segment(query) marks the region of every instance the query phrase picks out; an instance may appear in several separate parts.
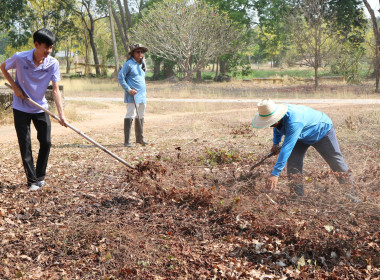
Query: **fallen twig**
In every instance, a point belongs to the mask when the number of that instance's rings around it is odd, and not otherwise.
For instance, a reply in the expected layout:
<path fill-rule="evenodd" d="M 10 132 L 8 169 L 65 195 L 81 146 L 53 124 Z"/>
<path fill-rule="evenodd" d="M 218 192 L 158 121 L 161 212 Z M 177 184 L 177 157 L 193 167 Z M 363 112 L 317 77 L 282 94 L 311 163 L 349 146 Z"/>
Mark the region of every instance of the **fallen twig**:
<path fill-rule="evenodd" d="M 278 203 L 277 203 L 267 194 L 264 195 L 268 198 L 269 201 L 276 205 L 278 205 Z"/>

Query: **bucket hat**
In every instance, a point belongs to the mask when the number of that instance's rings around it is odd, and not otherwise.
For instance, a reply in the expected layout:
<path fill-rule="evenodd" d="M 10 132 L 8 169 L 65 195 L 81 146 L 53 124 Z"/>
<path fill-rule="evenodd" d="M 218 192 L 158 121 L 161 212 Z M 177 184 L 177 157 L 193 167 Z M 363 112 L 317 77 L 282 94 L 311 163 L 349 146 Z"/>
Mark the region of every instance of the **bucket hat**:
<path fill-rule="evenodd" d="M 259 129 L 268 127 L 274 124 L 283 118 L 283 117 L 286 113 L 289 107 L 285 104 L 276 104 L 270 99 L 264 99 L 257 104 L 258 109 L 258 113 L 254 116 L 252 122 L 252 126 Z"/>
<path fill-rule="evenodd" d="M 137 43 L 138 44 L 133 44 L 129 46 L 129 54 L 132 55 L 132 53 L 137 49 L 141 49 L 145 51 L 143 52 L 147 52 L 148 50 L 148 48 L 147 48 L 141 44 Z"/>

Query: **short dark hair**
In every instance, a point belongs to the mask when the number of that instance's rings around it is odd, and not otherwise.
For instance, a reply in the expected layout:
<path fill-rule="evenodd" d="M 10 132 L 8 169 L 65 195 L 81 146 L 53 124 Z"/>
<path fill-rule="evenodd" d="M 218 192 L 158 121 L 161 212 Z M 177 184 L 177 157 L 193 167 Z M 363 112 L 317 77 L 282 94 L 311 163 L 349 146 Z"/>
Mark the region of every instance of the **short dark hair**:
<path fill-rule="evenodd" d="M 53 45 L 55 41 L 55 37 L 53 33 L 51 31 L 44 28 L 37 30 L 33 35 L 34 44 L 36 42 L 38 42 L 40 44 L 44 43 L 48 46 L 52 46 Z"/>

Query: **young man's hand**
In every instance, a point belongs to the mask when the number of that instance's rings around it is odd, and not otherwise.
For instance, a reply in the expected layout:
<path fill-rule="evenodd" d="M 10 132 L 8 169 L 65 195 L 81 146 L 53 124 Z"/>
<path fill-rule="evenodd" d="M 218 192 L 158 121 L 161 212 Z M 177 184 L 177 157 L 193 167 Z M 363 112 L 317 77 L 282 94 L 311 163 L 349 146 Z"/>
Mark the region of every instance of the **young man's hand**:
<path fill-rule="evenodd" d="M 20 87 L 16 84 L 12 87 L 15 94 L 18 98 L 22 99 L 26 99 L 27 97 L 26 95 Z"/>
<path fill-rule="evenodd" d="M 266 183 L 266 187 L 268 191 L 272 191 L 276 188 L 278 181 L 278 177 L 277 177 L 273 175 L 272 175 L 267 179 Z"/>
<path fill-rule="evenodd" d="M 59 120 L 60 118 L 59 122 L 62 126 L 67 127 L 67 122 L 64 115 L 60 115 L 62 116 L 59 116 Z"/>

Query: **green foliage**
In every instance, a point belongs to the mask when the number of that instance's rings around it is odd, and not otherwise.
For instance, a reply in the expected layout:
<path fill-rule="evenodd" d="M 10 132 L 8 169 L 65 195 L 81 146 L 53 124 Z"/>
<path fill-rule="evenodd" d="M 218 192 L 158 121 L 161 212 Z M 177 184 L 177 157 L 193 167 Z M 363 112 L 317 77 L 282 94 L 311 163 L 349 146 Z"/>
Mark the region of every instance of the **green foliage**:
<path fill-rule="evenodd" d="M 202 72 L 202 79 L 205 80 L 213 80 L 215 75 L 214 73 L 206 72 Z"/>
<path fill-rule="evenodd" d="M 333 61 L 331 67 L 332 73 L 344 76 L 347 82 L 354 84 L 360 83 L 362 78 L 360 74 L 361 66 L 361 59 L 364 54 L 365 50 L 363 47 L 355 47 L 351 44 L 345 43 L 337 50 L 335 59 Z"/>
<path fill-rule="evenodd" d="M 225 164 L 234 162 L 239 161 L 241 160 L 240 156 L 233 150 L 226 150 L 214 148 L 206 148 L 205 155 L 206 156 L 201 156 L 200 158 L 205 164 L 212 165 Z"/>
<path fill-rule="evenodd" d="M 28 5 L 28 1 L 24 0 L 2 0 L 0 3 L 0 29 L 6 31 L 9 38 L 10 44 L 14 47 L 25 45 L 31 35 L 29 28 L 31 25 L 34 19 L 31 13 L 31 9 Z"/>
<path fill-rule="evenodd" d="M 289 36 L 290 34 L 288 28 L 287 20 L 292 7 L 287 1 L 281 0 L 259 0 L 254 3 L 258 19 L 258 28 L 256 28 L 255 41 L 259 46 L 259 51 L 261 55 L 272 60 L 278 66 L 280 63 L 283 51 L 289 44 Z"/>
<path fill-rule="evenodd" d="M 285 64 L 292 67 L 304 59 L 300 51 L 291 41 L 292 35 L 289 17 L 296 11 L 302 10 L 300 4 L 308 1 L 280 0 L 210 0 L 182 1 L 185 5 L 183 10 L 179 4 L 180 0 L 145 0 L 141 1 L 121 1 L 122 6 L 127 3 L 132 19 L 132 25 L 138 24 L 134 36 L 127 32 L 129 42 L 136 40 L 142 42 L 146 40 L 154 47 L 164 42 L 168 46 L 167 50 L 155 53 L 177 65 L 184 77 L 193 77 L 195 72 L 217 58 L 221 65 L 220 70 L 238 78 L 256 77 L 262 75 L 287 75 L 287 73 L 265 73 L 251 69 L 251 63 L 261 63 L 270 61 L 275 67 Z M 80 0 L 0 0 L 0 27 L 3 35 L 0 34 L 0 55 L 9 56 L 15 52 L 31 48 L 31 34 L 38 28 L 45 27 L 53 31 L 56 36 L 56 45 L 52 55 L 57 51 L 65 49 L 70 53 L 76 53 L 83 56 L 95 50 L 88 50 L 89 38 L 84 36 L 85 24 L 90 22 L 90 17 L 80 20 L 80 13 L 86 15 L 86 6 Z M 364 39 L 373 40 L 373 34 L 370 39 L 365 32 L 368 22 L 363 11 L 362 0 L 325 0 L 324 22 L 334 33 L 333 45 L 336 50 L 333 57 L 326 57 L 321 66 L 331 62 L 333 73 L 345 76 L 347 81 L 359 82 L 364 56 L 367 63 L 371 63 L 373 55 L 370 45 L 364 53 L 359 50 L 366 43 Z M 101 64 L 112 60 L 113 56 L 112 46 L 109 40 L 107 0 L 85 0 L 95 20 L 94 40 Z M 222 26 L 221 22 L 235 28 L 236 42 L 229 44 L 233 38 L 218 44 L 220 47 L 211 46 L 208 41 L 212 42 L 222 37 L 222 33 L 214 38 L 205 33 L 216 34 L 210 26 L 214 28 Z M 117 34 L 118 49 L 121 58 L 125 53 L 120 34 Z M 190 42 L 189 38 L 194 38 L 199 25 L 204 32 L 200 36 L 200 40 Z M 144 24 L 157 27 L 155 32 L 148 33 L 140 27 Z M 168 76 L 164 70 L 155 75 L 154 79 L 164 79 Z M 189 9 L 198 5 L 202 12 L 190 14 Z M 213 53 L 199 50 L 199 46 L 209 44 L 208 50 L 213 49 Z M 171 52 L 176 44 L 185 44 L 183 50 Z M 214 73 L 202 73 L 204 79 L 212 80 Z M 291 75 L 298 77 L 309 75 L 302 71 Z M 119 14 L 116 0 L 111 0 L 111 3 Z M 186 26 L 189 32 L 181 33 Z M 147 73 L 152 74 L 153 64 Z M 166 38 L 171 38 L 171 42 L 166 42 Z M 302 29 L 309 28 L 305 23 Z M 149 20 L 148 15 L 154 15 Z M 217 19 L 224 19 L 218 23 Z M 74 59 L 69 57 L 68 62 Z M 155 52 L 152 48 L 150 54 Z"/>
<path fill-rule="evenodd" d="M 245 64 L 247 65 L 243 65 L 240 70 L 236 71 L 232 71 L 232 76 L 234 77 L 238 77 L 238 76 L 243 78 L 255 75 L 253 70 L 249 64 Z"/>
<path fill-rule="evenodd" d="M 253 9 L 254 9 L 253 2 L 252 0 L 205 0 L 205 2 L 216 6 L 221 12 L 226 14 L 233 22 L 237 23 L 242 26 L 246 26 L 251 29 Z M 247 52 L 247 46 L 249 46 L 252 41 L 252 37 L 249 29 L 239 41 L 239 42 L 236 46 L 236 50 L 220 57 L 219 56 L 219 60 L 224 67 L 221 67 L 220 74 L 224 74 L 229 71 L 246 66 L 248 61 L 246 56 L 251 54 Z"/>
<path fill-rule="evenodd" d="M 238 79 L 262 78 L 281 77 L 286 77 L 286 76 L 306 79 L 307 78 L 312 78 L 314 75 L 314 71 L 312 68 L 308 68 L 304 67 L 299 69 L 282 69 L 278 68 L 266 69 L 252 69 L 249 74 L 243 76 L 241 70 L 233 71 L 228 74 Z M 328 68 L 319 71 L 319 76 L 339 76 L 343 74 L 334 72 Z"/>
<path fill-rule="evenodd" d="M 348 38 L 350 33 L 355 29 L 358 31 L 357 35 L 359 36 L 364 30 L 367 24 L 367 20 L 363 11 L 363 5 L 362 0 L 329 0 L 327 2 L 329 10 L 326 15 L 326 20 L 332 23 L 336 31 L 346 35 L 346 38 Z"/>
<path fill-rule="evenodd" d="M 229 18 L 235 22 L 237 22 L 244 25 L 249 25 L 251 22 L 251 16 L 249 13 L 253 8 L 253 1 L 251 0 L 205 0 L 205 2 L 215 6 L 221 11 L 228 14 Z"/>
<path fill-rule="evenodd" d="M 5 54 L 6 47 L 8 44 L 8 38 L 6 34 L 4 33 L 0 33 L 0 57 L 2 56 L 1 55 Z M 2 61 L 1 58 L 0 58 L 0 61 Z"/>

